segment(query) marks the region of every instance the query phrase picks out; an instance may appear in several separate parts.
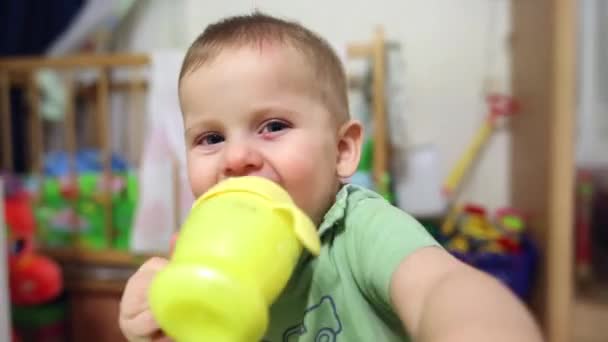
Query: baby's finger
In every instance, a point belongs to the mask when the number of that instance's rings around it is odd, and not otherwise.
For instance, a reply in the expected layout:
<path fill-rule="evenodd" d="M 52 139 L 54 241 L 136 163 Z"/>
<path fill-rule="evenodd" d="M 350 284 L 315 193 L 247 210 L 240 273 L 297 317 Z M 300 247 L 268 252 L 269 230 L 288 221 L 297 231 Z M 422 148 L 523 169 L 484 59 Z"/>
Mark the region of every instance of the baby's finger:
<path fill-rule="evenodd" d="M 168 260 L 164 258 L 158 257 L 153 257 L 148 260 L 140 267 L 140 271 L 153 272 L 154 274 L 162 269 L 168 264 Z"/>
<path fill-rule="evenodd" d="M 148 289 L 153 278 L 158 271 L 166 266 L 168 262 L 166 259 L 158 258 L 152 258 L 144 263 L 140 268 L 128 281 L 125 287 L 120 305 L 120 310 L 121 316 L 125 319 L 132 319 L 138 314 L 148 309 L 147 295 Z"/>
<path fill-rule="evenodd" d="M 160 327 L 154 319 L 151 312 L 147 310 L 138 314 L 132 318 L 125 320 L 124 325 L 128 328 L 129 334 L 135 337 L 141 338 L 142 337 L 150 337 L 157 336 L 157 338 L 163 337 L 160 333 Z"/>

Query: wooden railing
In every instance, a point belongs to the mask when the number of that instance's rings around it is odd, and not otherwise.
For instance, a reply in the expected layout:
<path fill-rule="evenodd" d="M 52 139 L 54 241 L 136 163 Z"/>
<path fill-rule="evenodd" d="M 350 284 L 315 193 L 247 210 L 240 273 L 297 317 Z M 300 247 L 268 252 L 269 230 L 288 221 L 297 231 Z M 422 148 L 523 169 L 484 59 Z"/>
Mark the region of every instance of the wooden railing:
<path fill-rule="evenodd" d="M 68 163 L 71 175 L 76 176 L 75 161 L 76 152 L 83 143 L 77 140 L 76 118 L 84 113 L 77 113 L 75 105 L 76 97 L 84 99 L 88 113 L 87 118 L 96 133 L 92 142 L 99 151 L 102 163 L 102 177 L 109 177 L 112 173 L 111 157 L 113 152 L 110 137 L 110 115 L 109 111 L 110 95 L 114 92 L 123 92 L 132 104 L 126 114 L 124 120 L 133 120 L 134 112 L 144 112 L 143 101 L 136 102 L 144 96 L 147 89 L 146 80 L 142 76 L 141 70 L 149 66 L 150 60 L 147 55 L 117 54 L 81 55 L 47 58 L 39 57 L 0 58 L 0 151 L 2 155 L 0 162 L 0 170 L 11 172 L 15 170 L 12 122 L 11 90 L 20 89 L 24 95 L 26 105 L 24 114 L 27 122 L 27 141 L 29 145 L 27 161 L 27 173 L 34 177 L 44 177 L 43 165 L 45 156 L 44 124 L 40 110 L 41 95 L 35 77 L 39 70 L 52 70 L 61 74 L 67 97 L 64 116 L 61 124 L 63 128 L 63 146 L 69 157 Z M 140 263 L 146 256 L 137 256 L 125 251 L 117 251 L 111 247 L 115 233 L 112 221 L 112 195 L 110 186 L 101 188 L 100 199 L 104 209 L 104 227 L 106 248 L 99 250 L 92 250 L 75 247 L 51 249 L 41 246 L 47 253 L 59 259 L 82 261 L 83 263 L 135 265 Z M 83 70 L 94 71 L 96 76 L 93 81 L 86 84 L 77 82 L 76 74 Z M 115 80 L 111 76 L 111 72 L 116 69 L 127 69 L 128 79 Z"/>

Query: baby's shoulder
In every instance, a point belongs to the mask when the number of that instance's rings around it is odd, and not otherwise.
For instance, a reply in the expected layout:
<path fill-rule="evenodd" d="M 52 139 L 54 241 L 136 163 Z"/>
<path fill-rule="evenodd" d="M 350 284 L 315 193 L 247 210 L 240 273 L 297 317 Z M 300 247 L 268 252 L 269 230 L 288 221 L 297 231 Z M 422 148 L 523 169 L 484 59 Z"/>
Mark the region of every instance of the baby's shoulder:
<path fill-rule="evenodd" d="M 350 242 L 346 246 L 356 246 L 380 239 L 379 247 L 396 243 L 404 239 L 411 240 L 421 238 L 426 241 L 428 237 L 428 231 L 414 218 L 399 208 L 393 205 L 378 194 L 370 190 L 354 185 L 346 185 L 338 194 L 333 207 L 327 214 L 325 220 L 320 228 L 320 233 L 324 235 L 327 230 L 334 230 L 332 237 Z M 386 239 L 391 236 L 396 239 Z"/>
<path fill-rule="evenodd" d="M 405 229 L 400 227 L 405 227 L 412 226 L 416 227 L 420 226 L 417 220 L 401 209 L 394 205 L 378 194 L 370 190 L 358 187 L 355 187 L 352 193 L 349 197 L 348 204 L 345 211 L 343 220 L 345 228 L 355 231 L 361 229 L 365 230 L 372 229 L 376 232 L 383 229 L 391 229 L 396 226 L 398 229 Z"/>

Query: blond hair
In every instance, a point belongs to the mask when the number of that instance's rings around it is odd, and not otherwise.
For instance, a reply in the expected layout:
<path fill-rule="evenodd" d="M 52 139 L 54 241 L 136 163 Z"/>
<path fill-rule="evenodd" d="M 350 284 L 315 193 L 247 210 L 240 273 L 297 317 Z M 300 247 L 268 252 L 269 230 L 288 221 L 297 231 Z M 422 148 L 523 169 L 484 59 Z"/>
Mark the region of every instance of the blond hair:
<path fill-rule="evenodd" d="M 179 76 L 180 84 L 183 77 L 209 62 L 227 48 L 252 47 L 260 48 L 265 44 L 281 44 L 295 48 L 301 54 L 314 70 L 318 79 L 320 94 L 325 104 L 341 123 L 349 118 L 345 72 L 342 63 L 330 45 L 322 38 L 310 30 L 295 22 L 280 19 L 257 12 L 249 15 L 235 16 L 226 18 L 210 25 L 200 34 L 187 51 Z"/>

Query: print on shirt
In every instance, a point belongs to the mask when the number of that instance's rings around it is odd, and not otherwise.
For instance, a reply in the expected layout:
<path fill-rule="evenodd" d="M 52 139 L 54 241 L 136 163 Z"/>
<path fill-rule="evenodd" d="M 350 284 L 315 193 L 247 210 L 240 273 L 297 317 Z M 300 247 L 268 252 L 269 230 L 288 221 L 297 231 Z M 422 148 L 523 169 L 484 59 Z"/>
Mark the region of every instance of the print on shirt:
<path fill-rule="evenodd" d="M 342 324 L 337 312 L 335 302 L 331 296 L 323 296 L 319 303 L 312 306 L 305 311 L 303 322 L 286 330 L 283 336 L 283 342 L 287 342 L 300 340 L 320 342 L 332 342 L 336 341 L 337 337 L 342 331 Z M 322 326 L 316 327 L 314 331 L 309 331 L 308 320 L 312 317 L 323 317 L 325 321 Z"/>

